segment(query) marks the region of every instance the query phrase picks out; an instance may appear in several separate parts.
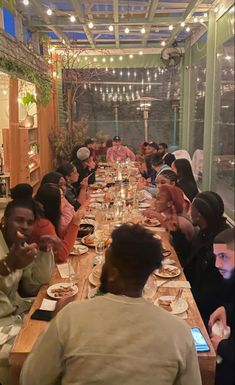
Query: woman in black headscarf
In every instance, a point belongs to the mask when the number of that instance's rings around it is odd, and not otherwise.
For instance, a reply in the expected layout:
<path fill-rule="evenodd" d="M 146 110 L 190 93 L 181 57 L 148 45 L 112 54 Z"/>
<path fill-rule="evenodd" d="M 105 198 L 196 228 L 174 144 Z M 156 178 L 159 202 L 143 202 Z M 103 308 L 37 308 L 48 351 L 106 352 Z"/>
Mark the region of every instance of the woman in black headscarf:
<path fill-rule="evenodd" d="M 192 203 L 191 212 L 192 220 L 194 225 L 199 227 L 199 230 L 192 242 L 190 257 L 186 263 L 184 271 L 187 278 L 190 282 L 193 294 L 205 323 L 207 325 L 210 314 L 218 307 L 222 304 L 227 297 L 228 293 L 226 284 L 215 266 L 215 260 L 213 252 L 213 240 L 217 234 L 229 227 L 226 223 L 226 218 L 223 217 L 224 209 L 224 204 L 222 198 L 216 193 L 209 191 L 198 193 Z"/>

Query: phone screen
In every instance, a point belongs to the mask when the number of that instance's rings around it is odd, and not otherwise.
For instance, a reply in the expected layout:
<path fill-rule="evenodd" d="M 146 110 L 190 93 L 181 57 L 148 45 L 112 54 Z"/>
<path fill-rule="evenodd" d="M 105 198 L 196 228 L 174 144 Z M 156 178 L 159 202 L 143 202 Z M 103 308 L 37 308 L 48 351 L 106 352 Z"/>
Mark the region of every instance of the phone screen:
<path fill-rule="evenodd" d="M 195 327 L 191 329 L 191 331 L 193 336 L 195 347 L 197 352 L 203 352 L 210 351 L 210 349 L 202 333 L 199 328 Z"/>

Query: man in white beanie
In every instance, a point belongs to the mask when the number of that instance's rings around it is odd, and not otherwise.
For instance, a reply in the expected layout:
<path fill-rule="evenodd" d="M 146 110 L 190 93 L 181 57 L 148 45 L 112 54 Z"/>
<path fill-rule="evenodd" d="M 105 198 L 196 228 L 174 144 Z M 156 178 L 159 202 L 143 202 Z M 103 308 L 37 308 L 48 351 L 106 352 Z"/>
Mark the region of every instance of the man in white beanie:
<path fill-rule="evenodd" d="M 82 184 L 82 180 L 88 176 L 89 174 L 88 184 L 91 184 L 95 182 L 95 174 L 96 168 L 95 164 L 92 159 L 90 151 L 87 147 L 82 147 L 77 150 L 77 152 L 76 157 L 78 158 L 73 161 L 74 166 L 76 167 L 79 174 L 79 178 L 77 182 L 74 185 L 78 192 Z"/>

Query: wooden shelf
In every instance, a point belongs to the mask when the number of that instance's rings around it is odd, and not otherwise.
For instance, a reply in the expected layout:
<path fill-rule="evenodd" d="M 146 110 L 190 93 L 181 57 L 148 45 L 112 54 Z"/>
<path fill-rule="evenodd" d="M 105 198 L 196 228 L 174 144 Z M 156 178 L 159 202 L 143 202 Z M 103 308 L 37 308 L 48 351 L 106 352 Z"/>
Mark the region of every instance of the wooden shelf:
<path fill-rule="evenodd" d="M 29 173 L 30 171 L 30 174 L 34 172 L 39 169 L 40 169 L 40 165 L 38 165 L 36 166 L 31 169 L 30 169 Z"/>
<path fill-rule="evenodd" d="M 39 179 L 34 181 L 33 181 L 30 183 L 32 187 L 34 187 L 41 182 L 40 181 Z"/>

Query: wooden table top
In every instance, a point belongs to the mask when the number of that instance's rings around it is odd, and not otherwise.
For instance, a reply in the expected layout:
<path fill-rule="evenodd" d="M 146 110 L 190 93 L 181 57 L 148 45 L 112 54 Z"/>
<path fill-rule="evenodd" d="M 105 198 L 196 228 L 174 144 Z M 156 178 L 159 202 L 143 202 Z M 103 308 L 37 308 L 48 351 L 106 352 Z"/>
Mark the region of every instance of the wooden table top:
<path fill-rule="evenodd" d="M 46 293 L 48 286 L 63 281 L 59 274 L 57 267 L 48 285 L 42 286 L 33 304 L 29 313 L 25 316 L 22 328 L 17 336 L 10 355 L 10 364 L 14 373 L 19 373 L 25 359 L 28 354 L 32 349 L 40 334 L 46 330 L 49 324 L 48 322 L 33 320 L 30 319 L 31 314 L 40 307 L 43 299 L 48 297 Z M 214 385 L 214 381 L 216 360 L 216 355 L 210 340 L 191 292 L 189 288 L 183 288 L 182 298 L 187 300 L 189 307 L 186 321 L 190 327 L 199 327 L 210 347 L 210 352 L 202 352 L 198 353 L 199 363 L 202 377 L 203 385 Z M 86 300 L 89 288 L 89 282 L 88 278 L 93 268 L 93 262 L 95 254 L 94 249 L 90 248 L 88 253 L 78 256 L 70 257 L 76 260 L 77 269 L 79 277 L 79 291 L 73 298 L 73 300 Z M 168 234 L 162 229 L 156 228 L 156 232 L 161 236 L 163 243 L 167 249 L 171 251 L 171 256 L 169 256 L 175 260 L 177 266 L 180 266 L 176 253 L 170 244 L 169 245 Z M 169 288 L 163 286 L 158 288 L 153 298 L 153 300 L 162 295 L 176 295 L 178 288 Z M 183 272 L 173 280 L 186 280 Z M 154 277 L 150 277 L 150 280 L 157 279 Z"/>

